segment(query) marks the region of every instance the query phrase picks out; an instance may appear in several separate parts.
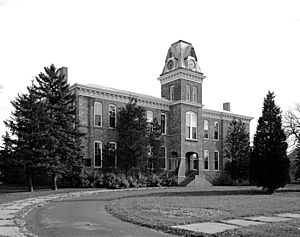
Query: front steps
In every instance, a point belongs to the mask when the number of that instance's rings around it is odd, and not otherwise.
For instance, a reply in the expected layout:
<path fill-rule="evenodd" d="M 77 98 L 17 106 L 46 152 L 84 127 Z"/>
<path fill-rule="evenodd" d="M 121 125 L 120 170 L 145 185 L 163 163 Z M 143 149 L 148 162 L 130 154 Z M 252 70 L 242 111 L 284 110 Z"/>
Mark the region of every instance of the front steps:
<path fill-rule="evenodd" d="M 179 186 L 194 187 L 206 188 L 212 186 L 212 184 L 206 179 L 204 174 L 200 175 L 197 175 L 193 173 L 188 176 L 182 181 L 179 184 Z"/>

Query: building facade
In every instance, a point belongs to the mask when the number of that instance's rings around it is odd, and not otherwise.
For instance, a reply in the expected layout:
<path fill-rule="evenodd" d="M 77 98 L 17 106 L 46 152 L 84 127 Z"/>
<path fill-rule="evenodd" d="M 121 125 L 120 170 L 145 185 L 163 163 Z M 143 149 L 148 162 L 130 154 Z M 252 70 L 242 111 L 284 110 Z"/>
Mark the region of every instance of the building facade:
<path fill-rule="evenodd" d="M 109 151 L 111 155 L 111 165 L 118 168 L 116 152 L 118 135 L 116 131 L 118 109 L 125 106 L 133 96 L 137 100 L 137 104 L 145 108 L 148 122 L 157 118 L 162 127 L 164 162 L 164 168 L 172 170 L 178 169 L 178 178 L 183 181 L 189 174 L 194 173 L 201 179 L 212 179 L 223 174 L 224 157 L 224 143 L 229 123 L 234 119 L 241 119 L 246 125 L 249 133 L 251 117 L 230 113 L 230 104 L 226 102 L 222 111 L 216 111 L 203 108 L 202 97 L 202 84 L 205 78 L 201 71 L 195 51 L 192 44 L 180 40 L 169 47 L 162 73 L 158 79 L 161 84 L 161 98 L 95 85 L 87 85 L 75 84 L 71 87 L 76 95 L 77 114 L 80 128 L 86 135 L 83 141 L 84 157 L 87 166 L 101 169 L 103 165 L 102 153 L 104 144 L 109 144 Z"/>

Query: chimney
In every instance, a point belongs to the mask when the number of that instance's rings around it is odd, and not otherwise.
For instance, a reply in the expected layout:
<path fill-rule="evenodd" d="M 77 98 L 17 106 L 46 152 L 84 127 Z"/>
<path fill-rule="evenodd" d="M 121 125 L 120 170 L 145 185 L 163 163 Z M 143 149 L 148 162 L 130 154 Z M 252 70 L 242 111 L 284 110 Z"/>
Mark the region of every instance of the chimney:
<path fill-rule="evenodd" d="M 64 76 L 64 79 L 68 80 L 68 68 L 66 67 L 62 67 L 58 69 L 58 71 L 59 75 Z"/>
<path fill-rule="evenodd" d="M 223 110 L 226 111 L 230 112 L 230 102 L 225 102 L 227 103 L 223 103 Z"/>

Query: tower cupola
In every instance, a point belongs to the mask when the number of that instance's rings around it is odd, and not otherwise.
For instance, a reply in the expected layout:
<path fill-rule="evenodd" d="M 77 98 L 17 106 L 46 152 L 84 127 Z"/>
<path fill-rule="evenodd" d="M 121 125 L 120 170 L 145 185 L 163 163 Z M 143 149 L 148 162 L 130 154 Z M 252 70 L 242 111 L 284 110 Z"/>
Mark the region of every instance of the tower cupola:
<path fill-rule="evenodd" d="M 161 75 L 163 75 L 176 69 L 180 69 L 181 68 L 189 70 L 194 72 L 198 72 L 201 73 L 201 71 L 197 58 L 195 51 L 191 43 L 189 43 L 185 41 L 179 40 L 171 45 L 169 49 L 165 60 L 165 64 Z"/>

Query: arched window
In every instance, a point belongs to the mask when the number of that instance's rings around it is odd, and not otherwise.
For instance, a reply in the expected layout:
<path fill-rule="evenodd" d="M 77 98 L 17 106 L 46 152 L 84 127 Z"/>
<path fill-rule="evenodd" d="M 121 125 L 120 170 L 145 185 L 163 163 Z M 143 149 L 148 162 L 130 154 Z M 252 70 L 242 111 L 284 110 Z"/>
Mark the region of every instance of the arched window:
<path fill-rule="evenodd" d="M 193 112 L 187 112 L 186 115 L 186 137 L 187 139 L 191 139 L 196 140 L 197 138 L 197 115 Z"/>
<path fill-rule="evenodd" d="M 191 89 L 190 85 L 186 85 L 186 100 L 189 101 L 191 100 Z"/>
<path fill-rule="evenodd" d="M 166 134 L 166 114 L 161 113 L 161 132 L 162 134 Z"/>
<path fill-rule="evenodd" d="M 114 105 L 109 105 L 109 127 L 111 128 L 115 128 L 116 126 L 116 106 Z"/>
<path fill-rule="evenodd" d="M 193 86 L 192 89 L 192 102 L 197 103 L 197 87 Z"/>
<path fill-rule="evenodd" d="M 204 138 L 209 139 L 209 124 L 208 120 L 204 120 Z"/>
<path fill-rule="evenodd" d="M 219 122 L 215 122 L 214 127 L 214 138 L 215 140 L 219 140 Z"/>
<path fill-rule="evenodd" d="M 174 85 L 171 85 L 170 88 L 170 101 L 174 101 L 175 100 L 174 89 Z"/>
<path fill-rule="evenodd" d="M 102 125 L 102 103 L 98 102 L 95 102 L 94 105 L 94 126 L 101 127 Z"/>

